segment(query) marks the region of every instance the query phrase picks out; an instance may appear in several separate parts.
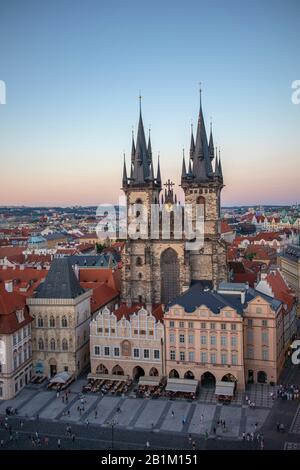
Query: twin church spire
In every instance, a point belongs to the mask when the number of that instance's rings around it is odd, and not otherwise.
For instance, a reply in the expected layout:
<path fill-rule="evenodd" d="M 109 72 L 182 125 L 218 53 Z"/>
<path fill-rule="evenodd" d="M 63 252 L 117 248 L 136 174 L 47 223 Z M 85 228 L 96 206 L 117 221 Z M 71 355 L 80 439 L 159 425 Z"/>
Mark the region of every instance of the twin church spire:
<path fill-rule="evenodd" d="M 217 181 L 223 184 L 223 176 L 219 150 L 219 156 L 214 146 L 212 127 L 210 124 L 210 136 L 208 142 L 206 131 L 202 107 L 201 92 L 200 93 L 200 105 L 196 135 L 196 139 L 194 139 L 193 126 L 191 126 L 191 137 L 189 159 L 188 170 L 187 170 L 184 154 L 182 163 L 181 182 L 185 184 L 191 183 Z M 140 100 L 140 112 L 137 136 L 135 141 L 133 131 L 132 134 L 132 146 L 131 153 L 130 174 L 128 178 L 125 158 L 124 154 L 123 179 L 122 178 L 123 188 L 132 187 L 153 187 L 161 189 L 161 180 L 160 163 L 158 158 L 158 164 L 156 178 L 154 174 L 150 131 L 147 145 L 144 129 L 141 106 L 141 97 Z M 213 163 L 215 158 L 214 170 Z"/>
<path fill-rule="evenodd" d="M 141 97 L 140 100 L 140 110 L 138 130 L 135 144 L 134 135 L 132 132 L 132 148 L 131 153 L 130 176 L 128 179 L 127 173 L 125 157 L 124 155 L 123 180 L 122 178 L 123 188 L 130 187 L 148 186 L 161 188 L 160 164 L 158 160 L 157 174 L 154 178 L 154 172 L 152 154 L 152 149 L 150 131 L 149 132 L 148 144 L 146 144 L 146 140 L 142 115 L 141 104 Z"/>
<path fill-rule="evenodd" d="M 183 157 L 181 180 L 182 183 L 193 182 L 205 182 L 214 181 L 216 178 L 223 182 L 222 167 L 221 168 L 220 154 L 218 160 L 217 152 L 214 148 L 214 145 L 212 129 L 212 125 L 210 125 L 210 135 L 208 143 L 202 107 L 201 92 L 200 94 L 200 107 L 197 126 L 196 139 L 194 139 L 193 126 L 191 126 L 190 158 L 189 159 L 188 171 L 185 170 L 186 166 L 184 156 Z M 213 169 L 212 162 L 216 157 L 214 171 Z"/>

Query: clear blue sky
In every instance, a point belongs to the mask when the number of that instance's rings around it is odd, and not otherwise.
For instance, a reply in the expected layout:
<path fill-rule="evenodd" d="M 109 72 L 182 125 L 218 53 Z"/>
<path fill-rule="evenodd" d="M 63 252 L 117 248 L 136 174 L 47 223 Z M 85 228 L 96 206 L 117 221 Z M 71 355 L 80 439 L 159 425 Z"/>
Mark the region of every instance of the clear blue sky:
<path fill-rule="evenodd" d="M 151 123 L 154 158 L 160 151 L 163 180 L 170 177 L 178 183 L 181 169 L 182 145 L 188 152 L 191 118 L 196 122 L 198 111 L 198 82 L 202 82 L 204 111 L 208 127 L 212 115 L 216 143 L 221 147 L 226 187 L 223 192 L 223 204 L 290 203 L 299 200 L 300 107 L 291 103 L 291 82 L 300 78 L 299 26 L 300 4 L 298 0 L 261 0 L 166 1 L 36 0 L 0 0 L 0 79 L 5 81 L 7 89 L 7 105 L 0 105 L 0 148 L 1 170 L 0 204 L 91 204 L 117 201 L 121 180 L 123 150 L 130 157 L 131 127 L 137 127 L 139 89 L 143 97 L 143 115 L 146 129 Z"/>

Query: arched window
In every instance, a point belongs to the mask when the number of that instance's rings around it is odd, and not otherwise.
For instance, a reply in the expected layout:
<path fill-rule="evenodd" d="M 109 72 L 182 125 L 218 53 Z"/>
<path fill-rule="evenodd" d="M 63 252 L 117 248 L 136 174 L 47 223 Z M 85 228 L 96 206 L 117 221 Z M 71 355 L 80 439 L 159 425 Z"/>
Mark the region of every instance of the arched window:
<path fill-rule="evenodd" d="M 52 338 L 50 342 L 50 348 L 52 351 L 55 350 L 55 340 Z"/>
<path fill-rule="evenodd" d="M 139 198 L 138 198 L 135 203 L 137 205 L 142 205 L 143 203 L 143 201 Z M 136 210 L 136 217 L 139 217 L 140 216 L 141 212 L 140 210 Z"/>
<path fill-rule="evenodd" d="M 138 276 L 139 279 L 142 279 L 142 273 L 139 273 Z"/>
<path fill-rule="evenodd" d="M 179 277 L 180 273 L 178 257 L 176 251 L 171 248 L 167 248 L 166 250 L 162 252 L 160 261 L 161 275 L 161 303 L 167 304 L 176 297 L 179 293 Z"/>
<path fill-rule="evenodd" d="M 205 198 L 202 196 L 198 196 L 196 201 L 197 205 L 202 205 L 203 207 L 203 214 L 205 217 Z"/>
<path fill-rule="evenodd" d="M 141 266 L 142 265 L 142 261 L 141 257 L 137 257 L 136 260 L 136 266 Z"/>
<path fill-rule="evenodd" d="M 63 339 L 62 344 L 62 349 L 63 351 L 67 351 L 68 349 L 68 341 L 65 339 Z"/>
<path fill-rule="evenodd" d="M 44 343 L 42 338 L 41 337 L 38 341 L 38 346 L 39 350 L 43 350 L 44 348 Z"/>
<path fill-rule="evenodd" d="M 40 315 L 38 318 L 38 327 L 43 327 L 44 326 L 43 323 L 43 319 Z"/>
<path fill-rule="evenodd" d="M 53 316 L 51 316 L 49 322 L 49 326 L 53 328 L 54 326 L 55 328 L 55 320 Z"/>
<path fill-rule="evenodd" d="M 66 316 L 63 316 L 62 319 L 62 327 L 67 327 L 68 325 L 67 319 Z"/>

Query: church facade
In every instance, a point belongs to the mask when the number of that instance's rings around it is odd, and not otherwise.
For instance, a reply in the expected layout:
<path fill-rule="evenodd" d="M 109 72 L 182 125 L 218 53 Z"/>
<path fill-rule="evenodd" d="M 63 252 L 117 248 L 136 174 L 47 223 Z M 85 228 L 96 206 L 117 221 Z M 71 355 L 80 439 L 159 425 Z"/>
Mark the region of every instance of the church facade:
<path fill-rule="evenodd" d="M 221 162 L 214 148 L 212 128 L 208 142 L 201 102 L 195 139 L 192 129 L 189 162 L 187 166 L 183 155 L 181 178 L 181 184 L 185 197 L 185 206 L 178 205 L 170 180 L 165 184 L 166 188 L 163 193 L 160 165 L 159 160 L 156 175 L 154 171 L 150 134 L 146 143 L 141 107 L 136 141 L 132 136 L 130 172 L 127 172 L 125 158 L 123 171 L 122 188 L 126 196 L 127 208 L 127 221 L 129 225 L 140 218 L 144 222 L 135 224 L 135 236 L 127 238 L 123 256 L 122 287 L 122 301 L 129 306 L 135 303 L 144 304 L 149 310 L 153 304 L 167 304 L 190 287 L 191 284 L 198 282 L 215 286 L 220 282 L 227 280 L 226 252 L 224 243 L 221 238 L 220 209 L 220 202 L 223 179 Z M 183 227 L 186 215 L 185 210 L 189 204 L 191 210 L 191 222 L 195 234 L 194 245 L 191 239 L 188 244 Z M 203 243 L 196 249 L 197 236 L 197 206 L 201 207 L 204 218 Z M 153 220 L 158 221 L 158 226 L 153 229 Z M 178 225 L 183 230 L 178 234 Z M 165 230 L 168 225 L 169 231 Z"/>

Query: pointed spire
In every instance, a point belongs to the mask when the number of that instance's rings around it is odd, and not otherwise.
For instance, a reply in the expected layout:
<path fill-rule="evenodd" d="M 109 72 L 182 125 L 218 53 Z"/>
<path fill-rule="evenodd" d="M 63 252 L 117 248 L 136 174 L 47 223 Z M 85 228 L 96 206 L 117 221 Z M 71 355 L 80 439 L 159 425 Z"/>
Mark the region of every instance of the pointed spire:
<path fill-rule="evenodd" d="M 182 167 L 182 171 L 181 178 L 186 178 L 186 166 L 185 162 L 184 147 L 183 150 L 183 154 Z"/>
<path fill-rule="evenodd" d="M 220 151 L 220 147 L 219 149 L 219 173 L 221 178 L 223 179 L 223 175 L 221 162 Z"/>
<path fill-rule="evenodd" d="M 192 163 L 191 158 L 189 161 L 188 174 L 191 175 L 192 175 Z"/>
<path fill-rule="evenodd" d="M 145 136 L 144 127 L 142 116 L 141 101 L 141 94 L 139 97 L 140 107 L 140 111 L 138 129 L 136 140 L 135 156 L 134 161 L 134 168 L 133 175 L 135 184 L 145 184 L 148 178 L 150 173 L 149 168 L 148 154 Z"/>
<path fill-rule="evenodd" d="M 210 123 L 210 130 L 209 147 L 209 155 L 211 160 L 213 160 L 214 156 L 214 144 L 213 140 L 212 125 L 212 120 Z"/>
<path fill-rule="evenodd" d="M 152 162 L 152 154 L 151 137 L 151 130 L 149 126 L 149 130 L 148 145 L 147 149 L 148 153 L 148 157 L 149 163 Z"/>
<path fill-rule="evenodd" d="M 198 120 L 196 139 L 194 157 L 193 171 L 193 175 L 196 179 L 201 180 L 207 180 L 212 173 L 211 161 L 209 157 L 209 151 L 204 119 L 203 115 L 202 106 L 202 91 L 200 87 L 200 106 Z"/>
<path fill-rule="evenodd" d="M 134 162 L 136 150 L 135 146 L 134 135 L 134 131 L 132 128 L 132 144 L 131 157 L 131 161 Z"/>
<path fill-rule="evenodd" d="M 123 183 L 123 187 L 127 186 L 128 182 L 127 172 L 126 165 L 125 154 L 124 152 L 124 157 L 123 174 L 123 180 L 122 178 Z"/>
<path fill-rule="evenodd" d="M 215 151 L 216 155 L 215 166 L 214 176 L 220 177 L 218 176 L 220 176 L 219 169 L 219 162 L 218 158 L 217 147 L 216 148 L 216 153 Z"/>
<path fill-rule="evenodd" d="M 191 135 L 190 152 L 190 157 L 192 158 L 194 157 L 195 145 L 194 137 L 193 132 L 193 125 L 191 122 Z"/>
<path fill-rule="evenodd" d="M 158 154 L 158 160 L 157 175 L 156 180 L 157 184 L 161 185 L 161 178 L 160 163 L 160 157 Z"/>
<path fill-rule="evenodd" d="M 150 173 L 149 177 L 151 181 L 154 181 L 154 178 L 153 165 L 151 160 L 149 167 Z"/>

